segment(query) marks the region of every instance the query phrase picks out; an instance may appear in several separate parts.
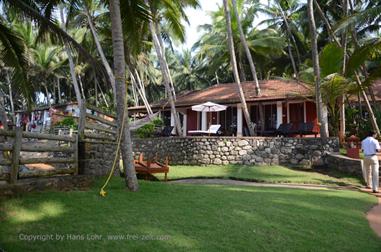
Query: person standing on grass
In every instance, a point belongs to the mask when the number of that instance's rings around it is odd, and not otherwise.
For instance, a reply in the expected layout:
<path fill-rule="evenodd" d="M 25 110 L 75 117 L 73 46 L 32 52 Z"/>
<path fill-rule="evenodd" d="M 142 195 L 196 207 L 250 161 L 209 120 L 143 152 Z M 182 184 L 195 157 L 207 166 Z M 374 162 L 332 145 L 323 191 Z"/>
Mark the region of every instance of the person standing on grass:
<path fill-rule="evenodd" d="M 364 153 L 364 168 L 365 170 L 367 187 L 372 189 L 374 193 L 378 193 L 379 191 L 379 163 L 377 155 L 377 152 L 380 152 L 381 150 L 378 140 L 375 139 L 376 135 L 375 131 L 370 131 L 367 138 L 365 138 L 362 142 L 362 146 L 361 148 Z"/>

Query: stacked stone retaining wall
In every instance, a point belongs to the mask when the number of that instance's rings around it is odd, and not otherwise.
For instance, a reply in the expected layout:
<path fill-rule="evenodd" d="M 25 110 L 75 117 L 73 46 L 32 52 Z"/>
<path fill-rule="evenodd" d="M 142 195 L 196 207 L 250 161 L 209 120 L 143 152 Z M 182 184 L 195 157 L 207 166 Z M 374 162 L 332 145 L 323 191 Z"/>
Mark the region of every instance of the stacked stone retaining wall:
<path fill-rule="evenodd" d="M 350 158 L 346 156 L 341 155 L 338 153 L 329 153 L 323 157 L 323 161 L 326 167 L 330 169 L 333 169 L 362 178 L 363 176 L 362 172 L 363 160 Z"/>
<path fill-rule="evenodd" d="M 330 152 L 337 152 L 339 149 L 339 143 L 337 138 L 329 138 L 325 140 L 318 138 L 284 138 L 244 137 L 240 138 L 234 137 L 169 137 L 167 138 L 133 139 L 133 148 L 136 159 L 140 153 L 143 153 L 145 158 L 151 159 L 155 157 L 163 160 L 167 155 L 170 159 L 170 164 L 178 164 L 207 165 L 212 164 L 221 165 L 236 164 L 259 165 L 277 165 L 277 164 L 308 167 L 312 165 L 323 165 L 322 156 Z M 94 142 L 82 143 L 80 155 L 81 172 L 84 174 L 103 175 L 107 173 L 111 167 L 116 147 L 116 143 Z"/>

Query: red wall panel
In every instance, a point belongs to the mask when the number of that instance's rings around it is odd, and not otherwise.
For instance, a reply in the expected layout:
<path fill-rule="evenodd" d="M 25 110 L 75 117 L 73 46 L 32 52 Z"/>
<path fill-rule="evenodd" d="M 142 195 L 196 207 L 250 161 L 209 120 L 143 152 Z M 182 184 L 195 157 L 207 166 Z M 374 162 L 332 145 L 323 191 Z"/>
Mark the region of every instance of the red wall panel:
<path fill-rule="evenodd" d="M 197 112 L 190 109 L 187 109 L 187 131 L 192 130 L 197 130 Z"/>

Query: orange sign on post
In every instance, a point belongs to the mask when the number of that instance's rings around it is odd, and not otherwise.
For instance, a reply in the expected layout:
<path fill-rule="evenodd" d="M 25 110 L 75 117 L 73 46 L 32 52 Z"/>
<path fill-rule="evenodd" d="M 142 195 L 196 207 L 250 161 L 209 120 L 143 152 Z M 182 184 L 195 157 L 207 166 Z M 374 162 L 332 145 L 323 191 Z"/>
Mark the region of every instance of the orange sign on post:
<path fill-rule="evenodd" d="M 354 135 L 351 135 L 347 140 L 347 156 L 351 158 L 359 159 L 360 157 L 359 153 L 360 155 L 361 144 L 360 139 Z"/>

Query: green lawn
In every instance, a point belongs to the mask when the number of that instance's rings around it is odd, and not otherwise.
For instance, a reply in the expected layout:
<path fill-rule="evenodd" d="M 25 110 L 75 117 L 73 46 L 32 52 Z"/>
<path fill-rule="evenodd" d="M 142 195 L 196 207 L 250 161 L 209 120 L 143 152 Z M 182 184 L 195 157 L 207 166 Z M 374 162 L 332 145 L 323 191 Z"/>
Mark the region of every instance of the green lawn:
<path fill-rule="evenodd" d="M 352 191 L 334 190 L 311 190 L 204 185 L 183 185 L 141 181 L 140 192 L 134 193 L 126 191 L 122 179 L 114 178 L 106 198 L 99 198 L 98 193 L 100 181 L 89 191 L 30 193 L 21 197 L 1 201 L 0 247 L 8 251 L 170 251 L 334 251 L 381 251 L 381 242 L 369 227 L 364 213 L 376 202 L 376 198 L 367 194 Z M 64 237 L 63 241 L 56 240 L 56 234 Z M 107 235 L 122 235 L 114 240 Z M 25 241 L 28 239 L 41 239 L 37 241 Z"/>
<path fill-rule="evenodd" d="M 168 175 L 168 179 L 175 179 L 197 177 L 210 177 L 233 178 L 251 180 L 260 182 L 277 183 L 293 183 L 314 184 L 337 185 L 353 185 L 357 186 L 362 184 L 361 179 L 336 172 L 331 171 L 329 176 L 310 170 L 303 170 L 293 169 L 282 166 L 255 166 L 233 165 L 220 166 L 214 165 L 208 166 L 171 166 Z M 162 180 L 163 175 L 156 175 Z"/>

